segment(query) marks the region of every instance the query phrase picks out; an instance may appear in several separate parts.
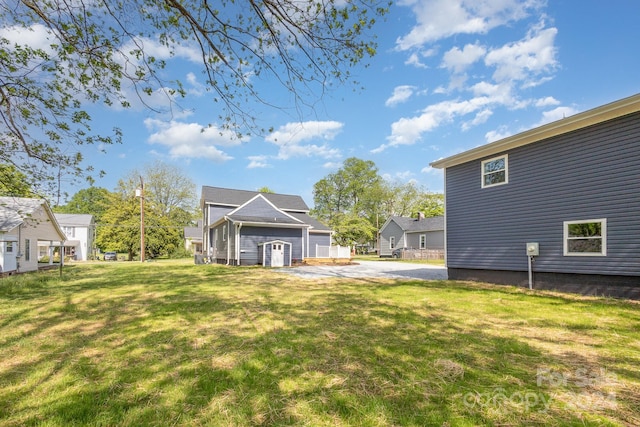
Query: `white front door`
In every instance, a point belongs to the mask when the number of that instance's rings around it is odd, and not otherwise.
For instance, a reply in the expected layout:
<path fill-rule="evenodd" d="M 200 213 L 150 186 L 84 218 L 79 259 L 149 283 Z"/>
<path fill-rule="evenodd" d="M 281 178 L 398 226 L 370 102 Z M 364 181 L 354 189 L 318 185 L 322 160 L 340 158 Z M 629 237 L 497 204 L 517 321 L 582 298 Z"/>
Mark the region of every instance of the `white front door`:
<path fill-rule="evenodd" d="M 282 243 L 272 243 L 271 260 L 271 267 L 284 267 L 284 252 Z"/>
<path fill-rule="evenodd" d="M 17 250 L 17 242 L 9 241 L 0 242 L 0 272 L 8 272 L 15 271 L 17 268 L 16 256 Z"/>

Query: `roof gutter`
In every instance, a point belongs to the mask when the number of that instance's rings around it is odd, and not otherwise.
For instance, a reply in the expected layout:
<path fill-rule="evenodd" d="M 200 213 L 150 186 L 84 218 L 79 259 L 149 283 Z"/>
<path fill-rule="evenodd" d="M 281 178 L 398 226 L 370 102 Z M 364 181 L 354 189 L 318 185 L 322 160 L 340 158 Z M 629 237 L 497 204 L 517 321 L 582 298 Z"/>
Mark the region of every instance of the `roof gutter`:
<path fill-rule="evenodd" d="M 432 162 L 430 166 L 440 169 L 450 167 L 526 145 L 586 127 L 640 111 L 640 93 L 632 96 L 547 124 L 458 154 Z"/>

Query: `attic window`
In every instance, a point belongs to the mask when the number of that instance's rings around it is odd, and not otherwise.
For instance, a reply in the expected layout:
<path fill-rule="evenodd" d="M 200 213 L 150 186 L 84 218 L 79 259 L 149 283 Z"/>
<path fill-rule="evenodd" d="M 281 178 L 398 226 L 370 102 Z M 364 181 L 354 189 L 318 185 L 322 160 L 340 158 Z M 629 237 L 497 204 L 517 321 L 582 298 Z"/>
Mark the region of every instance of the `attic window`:
<path fill-rule="evenodd" d="M 482 188 L 494 186 L 508 183 L 508 155 L 506 155 L 489 159 L 482 162 Z"/>

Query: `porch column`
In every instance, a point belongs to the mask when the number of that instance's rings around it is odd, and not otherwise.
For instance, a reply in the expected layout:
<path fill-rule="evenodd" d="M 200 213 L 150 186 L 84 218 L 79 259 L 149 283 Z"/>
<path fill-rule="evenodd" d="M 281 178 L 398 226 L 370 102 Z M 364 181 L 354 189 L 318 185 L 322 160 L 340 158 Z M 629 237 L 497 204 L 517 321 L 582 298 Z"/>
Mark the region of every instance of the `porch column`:
<path fill-rule="evenodd" d="M 54 250 L 53 241 L 50 241 L 49 250 L 49 265 L 53 265 Z"/>

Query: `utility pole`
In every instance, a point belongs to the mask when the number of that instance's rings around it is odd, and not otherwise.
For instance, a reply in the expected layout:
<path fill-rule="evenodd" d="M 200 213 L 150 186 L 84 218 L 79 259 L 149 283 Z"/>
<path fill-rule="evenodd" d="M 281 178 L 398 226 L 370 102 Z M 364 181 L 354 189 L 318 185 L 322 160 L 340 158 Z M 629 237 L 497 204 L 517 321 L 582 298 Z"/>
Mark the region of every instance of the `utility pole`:
<path fill-rule="evenodd" d="M 141 236 L 140 241 L 140 262 L 144 262 L 145 258 L 145 250 L 144 227 L 144 184 L 142 176 L 140 176 L 140 188 L 136 189 L 136 196 L 140 198 L 140 232 Z"/>

